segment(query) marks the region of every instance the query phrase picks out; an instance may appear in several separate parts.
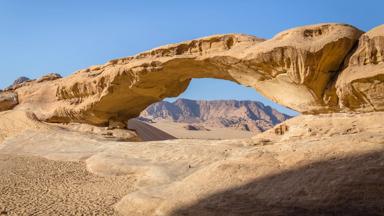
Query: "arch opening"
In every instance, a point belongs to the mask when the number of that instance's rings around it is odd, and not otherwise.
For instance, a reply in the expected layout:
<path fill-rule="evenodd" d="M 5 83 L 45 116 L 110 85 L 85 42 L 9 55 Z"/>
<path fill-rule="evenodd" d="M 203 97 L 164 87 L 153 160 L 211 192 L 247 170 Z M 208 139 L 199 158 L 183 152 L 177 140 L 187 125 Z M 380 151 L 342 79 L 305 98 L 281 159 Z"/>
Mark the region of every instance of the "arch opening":
<path fill-rule="evenodd" d="M 241 85 L 235 82 L 226 80 L 210 78 L 194 78 L 182 93 L 175 97 L 168 97 L 160 101 L 149 105 L 140 115 L 138 119 L 158 129 L 163 131 L 176 138 L 221 139 L 247 138 L 271 128 L 275 125 L 280 123 L 300 113 L 273 102 L 258 93 L 255 89 Z M 164 139 L 168 139 L 165 135 Z"/>
<path fill-rule="evenodd" d="M 172 102 L 180 98 L 183 98 L 195 100 L 241 100 L 260 101 L 265 105 L 275 109 L 278 111 L 291 116 L 297 116 L 301 113 L 293 109 L 288 108 L 265 97 L 256 90 L 254 88 L 245 86 L 232 81 L 225 80 L 212 78 L 195 78 L 191 80 L 191 81 L 187 89 L 176 97 L 168 97 L 163 100 L 167 101 Z"/>

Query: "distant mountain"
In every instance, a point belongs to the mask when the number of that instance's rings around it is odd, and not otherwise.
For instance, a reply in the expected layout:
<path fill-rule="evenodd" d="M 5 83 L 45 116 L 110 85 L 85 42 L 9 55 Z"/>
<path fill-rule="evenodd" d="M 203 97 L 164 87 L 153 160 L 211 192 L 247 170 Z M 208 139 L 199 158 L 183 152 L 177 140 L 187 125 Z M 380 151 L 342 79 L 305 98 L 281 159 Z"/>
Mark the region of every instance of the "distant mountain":
<path fill-rule="evenodd" d="M 142 112 L 140 117 L 157 121 L 165 120 L 169 121 L 199 125 L 206 127 L 222 127 L 255 132 L 262 132 L 291 117 L 259 102 L 255 101 L 220 100 L 207 101 L 201 100 L 177 99 L 176 101 L 172 102 L 163 101 L 153 104 Z"/>

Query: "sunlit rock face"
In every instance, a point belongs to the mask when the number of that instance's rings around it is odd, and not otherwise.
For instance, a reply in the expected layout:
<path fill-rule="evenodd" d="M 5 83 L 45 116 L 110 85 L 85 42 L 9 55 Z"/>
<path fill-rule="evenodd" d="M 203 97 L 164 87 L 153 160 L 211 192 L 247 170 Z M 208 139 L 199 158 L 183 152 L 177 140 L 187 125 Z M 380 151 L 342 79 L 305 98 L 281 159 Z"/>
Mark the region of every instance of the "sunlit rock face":
<path fill-rule="evenodd" d="M 368 90 L 374 99 L 367 100 L 361 98 L 347 100 L 355 93 L 348 91 L 348 82 L 337 82 L 341 79 L 346 80 L 350 64 L 360 49 L 353 49 L 358 43 L 363 44 L 362 40 L 375 40 L 369 32 L 360 38 L 362 32 L 353 26 L 342 24 L 318 24 L 291 29 L 280 33 L 268 41 L 250 35 L 236 34 L 216 35 L 164 46 L 129 57 L 112 60 L 105 64 L 94 66 L 78 71 L 69 77 L 41 82 L 32 81 L 12 90 L 18 94 L 20 104 L 15 108 L 33 111 L 39 119 L 51 122 L 82 122 L 98 125 L 106 125 L 111 121 L 124 121 L 137 116 L 148 106 L 167 97 L 174 97 L 182 93 L 188 86 L 191 78 L 213 78 L 229 80 L 254 88 L 268 98 L 278 103 L 303 113 L 312 113 L 343 112 L 354 110 L 356 106 L 363 107 L 366 112 L 384 109 L 378 105 L 371 106 L 372 101 L 380 101 L 383 90 L 380 83 L 374 90 Z M 374 42 L 378 54 L 383 52 L 382 43 Z M 365 84 L 360 84 L 362 90 Z M 381 80 L 376 78 L 375 83 Z"/>
<path fill-rule="evenodd" d="M 343 70 L 338 79 L 336 85 L 338 97 L 340 101 L 340 106 L 344 108 L 356 111 L 361 111 L 384 110 L 384 25 L 381 25 L 367 32 L 361 36 L 356 51 L 354 51 L 348 62 L 347 67 Z"/>

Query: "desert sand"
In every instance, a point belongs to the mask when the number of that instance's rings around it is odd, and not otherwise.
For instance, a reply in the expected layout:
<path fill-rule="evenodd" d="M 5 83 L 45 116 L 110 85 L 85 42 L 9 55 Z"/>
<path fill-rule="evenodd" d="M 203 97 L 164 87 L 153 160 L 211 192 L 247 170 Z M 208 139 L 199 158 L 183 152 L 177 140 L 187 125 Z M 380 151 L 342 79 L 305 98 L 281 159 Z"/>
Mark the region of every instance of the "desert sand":
<path fill-rule="evenodd" d="M 68 162 L 48 160 L 40 157 L 8 155 L 1 154 L 0 157 L 0 209 L 1 215 L 116 215 L 113 205 L 128 193 L 133 191 L 135 183 L 135 177 L 131 175 L 123 176 L 115 176 L 103 177 L 87 172 L 84 162 Z"/>
<path fill-rule="evenodd" d="M 183 139 L 202 139 L 215 140 L 230 139 L 249 138 L 256 135 L 257 133 L 249 131 L 239 130 L 228 128 L 217 127 L 213 127 L 205 126 L 205 130 L 189 130 L 185 128 L 190 124 L 186 123 L 177 123 L 177 122 L 162 120 L 164 121 L 158 121 L 149 124 L 168 133 L 178 138 Z"/>
<path fill-rule="evenodd" d="M 339 114 L 305 115 L 299 116 L 282 123 L 287 130 L 280 136 L 276 131 L 281 125 L 251 138 L 228 140 L 213 140 L 185 139 L 151 142 L 124 142 L 91 136 L 87 134 L 65 130 L 55 125 L 43 123 L 44 129 L 32 129 L 7 137 L 0 145 L 1 156 L 0 167 L 3 196 L 1 200 L 1 207 L 11 215 L 27 214 L 50 215 L 59 215 L 64 213 L 90 215 L 94 214 L 105 215 L 115 214 L 130 215 L 278 215 L 282 213 L 312 215 L 337 214 L 360 215 L 364 212 L 368 215 L 382 214 L 384 201 L 382 198 L 384 174 L 383 168 L 384 160 L 384 125 L 376 119 L 384 119 L 384 112 L 360 114 Z M 14 111 L 10 111 L 7 115 L 12 115 Z"/>

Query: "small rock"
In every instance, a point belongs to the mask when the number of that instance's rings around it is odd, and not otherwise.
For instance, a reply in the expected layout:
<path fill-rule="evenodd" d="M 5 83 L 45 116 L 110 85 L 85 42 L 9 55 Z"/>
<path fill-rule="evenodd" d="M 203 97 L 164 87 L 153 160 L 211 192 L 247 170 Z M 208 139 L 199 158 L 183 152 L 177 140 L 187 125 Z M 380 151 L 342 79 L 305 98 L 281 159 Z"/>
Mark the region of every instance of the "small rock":
<path fill-rule="evenodd" d="M 18 85 L 31 80 L 31 79 L 27 77 L 22 76 L 18 78 L 13 82 L 12 86 L 13 85 Z"/>
<path fill-rule="evenodd" d="M 191 125 L 189 124 L 183 127 L 187 130 L 198 131 L 208 131 L 210 130 L 204 127 L 205 126 L 197 125 Z"/>
<path fill-rule="evenodd" d="M 48 81 L 50 81 L 62 78 L 63 77 L 59 74 L 55 73 L 52 73 L 45 75 L 37 80 L 38 83 Z"/>
<path fill-rule="evenodd" d="M 4 111 L 9 110 L 13 108 L 17 105 L 18 105 L 18 97 L 16 93 L 12 92 L 0 92 L 0 111 Z"/>
<path fill-rule="evenodd" d="M 109 124 L 108 128 L 109 130 L 116 129 L 126 129 L 126 123 L 119 121 L 113 120 L 109 120 Z"/>
<path fill-rule="evenodd" d="M 281 124 L 275 128 L 275 134 L 280 135 L 286 134 L 284 133 L 287 132 L 289 128 L 288 125 L 284 124 Z"/>
<path fill-rule="evenodd" d="M 5 209 L 0 211 L 0 215 L 8 215 L 8 213 Z"/>

